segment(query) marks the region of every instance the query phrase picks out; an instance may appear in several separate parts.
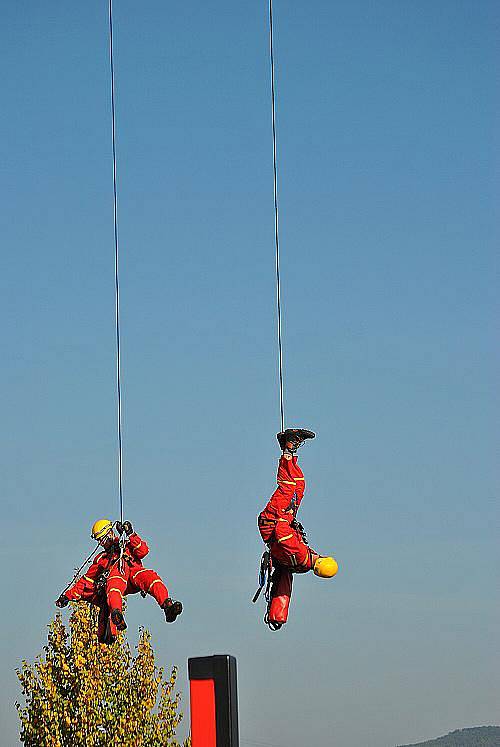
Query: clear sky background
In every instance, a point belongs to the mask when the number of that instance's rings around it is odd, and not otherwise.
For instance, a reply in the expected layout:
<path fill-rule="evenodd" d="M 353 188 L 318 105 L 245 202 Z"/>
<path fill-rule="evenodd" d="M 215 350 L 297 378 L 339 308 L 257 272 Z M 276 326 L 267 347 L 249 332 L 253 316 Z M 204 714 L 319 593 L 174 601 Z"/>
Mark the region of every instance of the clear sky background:
<path fill-rule="evenodd" d="M 314 548 L 337 556 L 341 572 L 332 582 L 299 576 L 287 628 L 272 635 L 262 623 L 263 605 L 251 606 L 261 548 L 255 518 L 274 488 L 279 422 L 276 351 L 272 161 L 267 3 L 254 0 L 181 3 L 115 0 L 115 32 L 123 355 L 125 512 L 151 545 L 150 562 L 186 606 L 181 620 L 169 627 L 151 599 L 132 598 L 128 610 L 129 635 L 134 644 L 140 623 L 151 629 L 160 664 L 179 664 L 187 709 L 186 657 L 229 652 L 238 657 L 241 747 L 300 747 L 304 746 L 387 747 L 429 738 L 459 727 L 498 723 L 497 593 L 498 487 L 495 463 L 498 358 L 494 346 L 498 232 L 498 49 L 500 6 L 495 1 L 275 2 L 275 35 L 287 425 L 311 427 L 319 435 L 299 454 L 309 485 L 300 514 Z M 94 518 L 117 515 L 111 134 L 106 1 L 1 0 L 1 229 L 1 472 L 3 597 L 1 624 L 2 745 L 17 744 L 15 665 L 41 651 L 55 599 L 92 546 L 88 533 Z"/>

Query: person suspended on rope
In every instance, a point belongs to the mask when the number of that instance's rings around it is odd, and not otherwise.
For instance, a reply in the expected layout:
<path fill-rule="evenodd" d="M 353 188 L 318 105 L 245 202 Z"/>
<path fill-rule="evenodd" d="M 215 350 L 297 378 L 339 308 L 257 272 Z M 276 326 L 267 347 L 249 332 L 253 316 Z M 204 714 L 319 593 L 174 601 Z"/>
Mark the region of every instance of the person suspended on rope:
<path fill-rule="evenodd" d="M 273 569 L 270 586 L 266 621 L 273 629 L 277 629 L 286 622 L 292 589 L 292 573 L 304 573 L 312 570 L 315 575 L 324 578 L 331 578 L 337 573 L 338 565 L 333 557 L 321 555 L 309 547 L 305 530 L 296 517 L 305 492 L 305 478 L 298 463 L 297 450 L 307 439 L 316 437 L 312 431 L 304 429 L 288 429 L 277 434 L 277 439 L 282 451 L 278 466 L 277 479 L 277 488 L 258 518 L 258 526 L 262 538 L 269 548 L 269 561 Z"/>
<path fill-rule="evenodd" d="M 182 603 L 169 597 L 167 588 L 163 581 L 155 571 L 143 567 L 142 560 L 149 552 L 148 544 L 133 530 L 132 524 L 128 521 L 121 522 L 117 521 L 114 526 L 119 536 L 113 530 L 113 523 L 107 519 L 100 519 L 93 524 L 91 535 L 103 549 L 94 559 L 86 573 L 61 594 L 54 604 L 60 608 L 64 607 L 71 601 L 83 600 L 100 607 L 97 636 L 101 642 L 112 643 L 116 637 L 116 631 L 127 629 L 123 614 L 123 597 L 139 592 L 144 596 L 150 594 L 164 611 L 166 622 L 174 622 L 182 610 Z"/>

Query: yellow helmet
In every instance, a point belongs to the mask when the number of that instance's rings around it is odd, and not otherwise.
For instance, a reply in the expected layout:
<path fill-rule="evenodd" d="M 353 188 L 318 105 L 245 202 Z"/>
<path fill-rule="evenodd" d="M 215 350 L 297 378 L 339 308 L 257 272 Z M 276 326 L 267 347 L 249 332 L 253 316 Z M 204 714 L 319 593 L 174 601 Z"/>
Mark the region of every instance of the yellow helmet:
<path fill-rule="evenodd" d="M 314 565 L 314 574 L 322 578 L 330 578 L 336 575 L 338 568 L 338 564 L 336 560 L 332 557 L 319 557 L 316 561 Z"/>
<path fill-rule="evenodd" d="M 93 539 L 98 540 L 105 536 L 112 529 L 113 525 L 111 521 L 107 519 L 100 519 L 93 524 L 92 529 L 91 535 Z"/>

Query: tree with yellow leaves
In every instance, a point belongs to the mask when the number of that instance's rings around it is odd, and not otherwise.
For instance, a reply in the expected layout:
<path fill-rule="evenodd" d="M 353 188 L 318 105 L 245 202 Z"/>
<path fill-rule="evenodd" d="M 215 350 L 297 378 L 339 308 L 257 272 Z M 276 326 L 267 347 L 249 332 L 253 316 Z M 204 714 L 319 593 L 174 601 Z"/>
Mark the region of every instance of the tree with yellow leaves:
<path fill-rule="evenodd" d="M 100 645 L 95 634 L 95 609 L 82 602 L 74 603 L 70 620 L 70 633 L 66 630 L 59 612 L 49 625 L 48 640 L 43 653 L 31 664 L 25 661 L 17 672 L 26 705 L 16 704 L 21 722 L 20 739 L 26 747 L 179 747 L 176 737 L 176 729 L 182 718 L 179 708 L 181 695 L 175 692 L 177 669 L 173 668 L 169 679 L 164 679 L 163 669 L 156 666 L 149 631 L 141 629 L 136 656 L 132 655 L 129 645 L 121 633 L 113 646 Z M 183 747 L 190 747 L 188 739 Z"/>

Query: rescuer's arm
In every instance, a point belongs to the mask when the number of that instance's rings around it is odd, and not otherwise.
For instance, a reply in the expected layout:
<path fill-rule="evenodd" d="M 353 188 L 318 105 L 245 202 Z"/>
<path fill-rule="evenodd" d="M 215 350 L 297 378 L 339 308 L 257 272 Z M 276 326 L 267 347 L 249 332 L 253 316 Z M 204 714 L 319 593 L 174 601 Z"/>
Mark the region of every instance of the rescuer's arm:
<path fill-rule="evenodd" d="M 132 556 L 139 560 L 143 558 L 148 554 L 149 550 L 147 543 L 136 533 L 134 531 L 131 522 L 127 521 L 122 523 L 117 521 L 116 528 L 120 535 L 122 535 L 124 531 L 128 538 L 126 547 Z"/>
<path fill-rule="evenodd" d="M 133 532 L 129 537 L 127 547 L 132 555 L 138 560 L 140 560 L 146 556 L 149 552 L 149 548 L 147 544 L 137 533 Z"/>
<path fill-rule="evenodd" d="M 99 560 L 103 557 L 100 553 L 88 569 L 85 575 L 82 576 L 67 590 L 61 596 L 58 601 L 64 596 L 71 601 L 76 601 L 80 599 L 83 591 L 94 584 L 95 580 L 102 570 Z M 66 606 L 58 604 L 57 606 Z"/>

